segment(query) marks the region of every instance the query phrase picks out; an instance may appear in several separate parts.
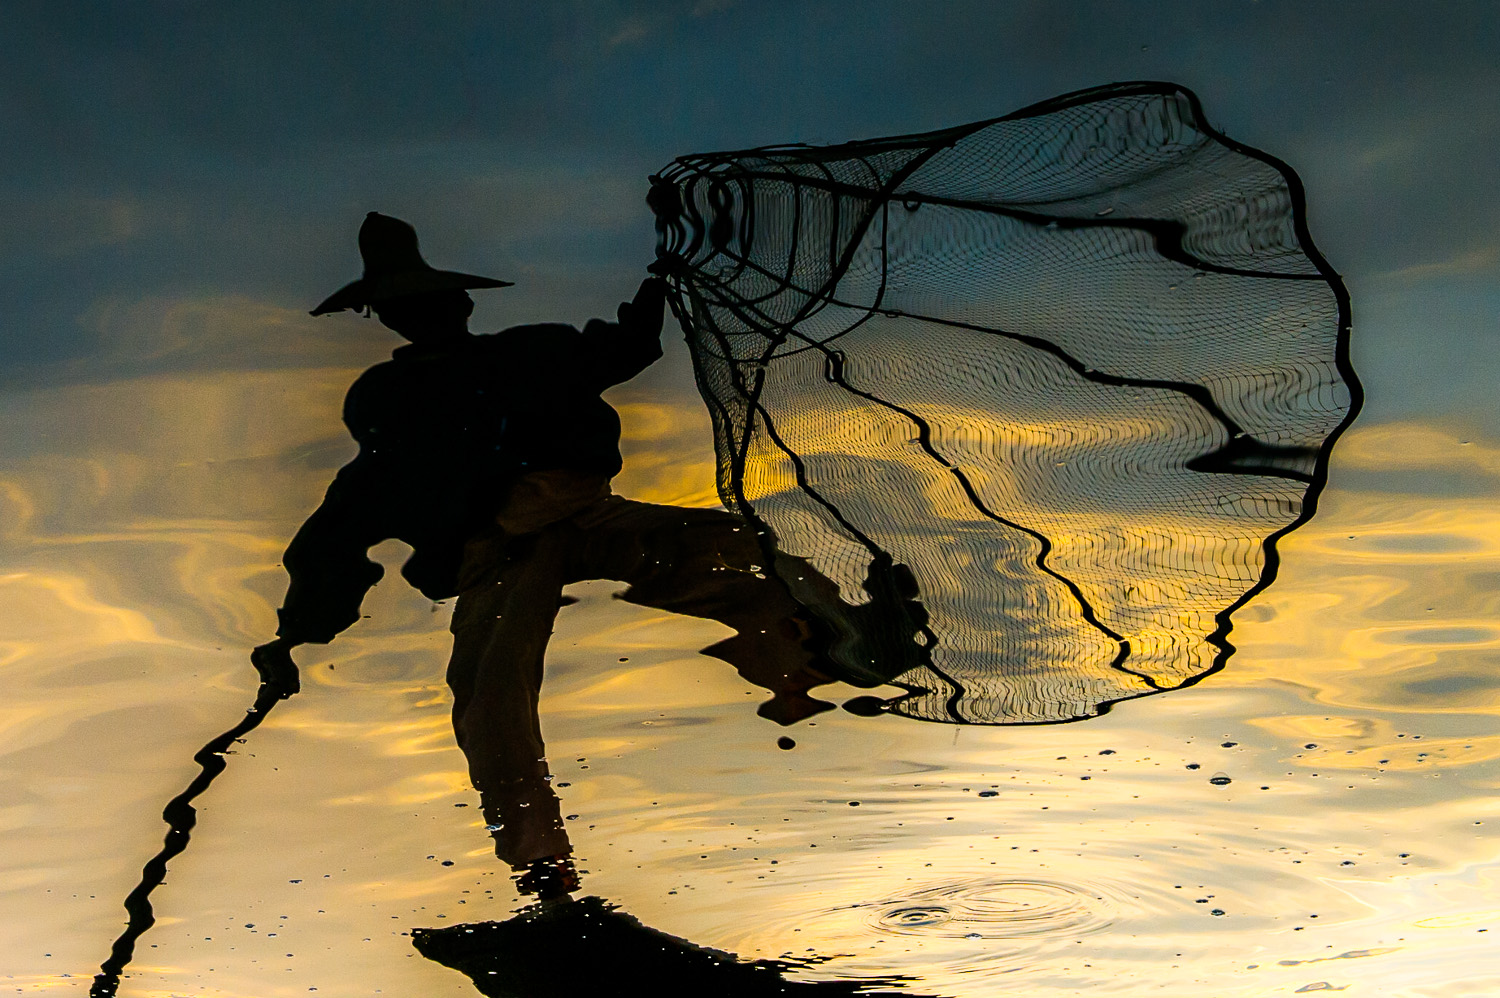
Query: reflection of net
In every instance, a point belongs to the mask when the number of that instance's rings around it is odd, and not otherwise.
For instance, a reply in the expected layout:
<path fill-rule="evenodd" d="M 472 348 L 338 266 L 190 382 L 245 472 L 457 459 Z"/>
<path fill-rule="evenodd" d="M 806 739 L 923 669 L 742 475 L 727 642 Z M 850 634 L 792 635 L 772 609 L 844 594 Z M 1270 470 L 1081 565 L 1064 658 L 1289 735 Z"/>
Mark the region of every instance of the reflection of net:
<path fill-rule="evenodd" d="M 1189 684 L 1224 663 L 1231 613 L 1275 575 L 1275 539 L 1311 516 L 1333 439 L 1354 414 L 1360 393 L 1347 359 L 1348 297 L 1306 234 L 1301 186 L 1291 168 L 1210 130 L 1194 95 L 1166 84 L 1122 84 L 1055 99 L 1006 117 L 940 132 L 821 148 L 794 146 L 681 157 L 654 184 L 662 260 L 715 424 L 721 497 L 856 597 L 872 557 L 883 552 L 912 567 L 929 614 L 926 663 L 903 674 L 895 711 L 924 719 L 989 723 L 1053 722 L 1095 715 L 1119 700 Z"/>

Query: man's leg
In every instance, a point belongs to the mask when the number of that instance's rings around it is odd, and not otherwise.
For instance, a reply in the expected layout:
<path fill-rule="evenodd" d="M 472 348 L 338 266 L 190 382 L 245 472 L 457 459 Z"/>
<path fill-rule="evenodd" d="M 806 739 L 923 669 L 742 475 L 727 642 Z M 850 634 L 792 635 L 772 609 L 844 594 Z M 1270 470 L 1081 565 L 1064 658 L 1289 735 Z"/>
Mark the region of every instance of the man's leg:
<path fill-rule="evenodd" d="M 810 688 L 833 681 L 813 665 L 814 656 L 805 643 L 810 634 L 799 616 L 799 606 L 771 571 L 756 532 L 742 518 L 724 511 L 642 503 L 616 497 L 574 518 L 584 535 L 582 563 L 591 578 L 607 578 L 631 583 L 620 598 L 640 605 L 715 620 L 739 633 L 702 651 L 728 662 L 746 679 L 773 692 L 773 698 L 760 706 L 760 714 L 785 725 L 834 707 L 807 695 Z"/>
<path fill-rule="evenodd" d="M 537 711 L 545 653 L 560 602 L 567 539 L 562 528 L 555 527 L 503 543 L 497 539 L 472 545 L 467 557 L 490 561 L 459 597 L 453 620 L 454 646 L 447 677 L 454 696 L 453 723 L 457 740 L 468 761 L 471 780 L 480 793 L 484 818 L 495 840 L 497 856 L 519 870 L 539 860 L 558 857 L 558 876 L 565 879 L 572 874 L 563 858 L 572 852 L 551 786 Z"/>

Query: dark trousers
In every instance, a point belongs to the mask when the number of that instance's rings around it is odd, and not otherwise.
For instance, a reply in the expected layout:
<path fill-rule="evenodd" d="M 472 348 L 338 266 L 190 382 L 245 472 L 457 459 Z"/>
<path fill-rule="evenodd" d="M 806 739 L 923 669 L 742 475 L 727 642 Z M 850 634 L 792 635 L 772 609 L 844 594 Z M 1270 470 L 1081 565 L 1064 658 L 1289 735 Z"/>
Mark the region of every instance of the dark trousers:
<path fill-rule="evenodd" d="M 518 869 L 533 859 L 568 854 L 571 849 L 549 781 L 538 711 L 544 657 L 565 585 L 601 578 L 628 583 L 622 599 L 643 606 L 720 621 L 739 633 L 703 651 L 730 663 L 748 680 L 774 692 L 759 713 L 786 724 L 832 706 L 808 696 L 807 690 L 829 679 L 812 668 L 797 605 L 765 564 L 766 555 L 751 525 L 726 511 L 641 503 L 610 494 L 565 519 L 519 537 L 498 531 L 475 538 L 466 548 L 463 586 L 453 617 L 454 648 L 447 675 L 454 696 L 453 723 L 500 857 Z"/>

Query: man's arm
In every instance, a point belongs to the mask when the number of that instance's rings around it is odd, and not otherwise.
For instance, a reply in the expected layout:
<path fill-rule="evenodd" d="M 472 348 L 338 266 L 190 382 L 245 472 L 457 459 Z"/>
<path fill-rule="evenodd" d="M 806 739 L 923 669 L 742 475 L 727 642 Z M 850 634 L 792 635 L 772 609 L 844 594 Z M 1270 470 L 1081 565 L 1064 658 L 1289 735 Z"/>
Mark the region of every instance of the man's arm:
<path fill-rule="evenodd" d="M 599 391 L 631 379 L 662 356 L 660 338 L 667 285 L 662 278 L 652 277 L 643 281 L 634 299 L 619 306 L 617 323 L 593 319 L 582 330 L 583 346 L 579 360 Z"/>
<path fill-rule="evenodd" d="M 318 509 L 304 522 L 282 559 L 291 581 L 282 607 L 277 611 L 280 623 L 276 640 L 257 647 L 250 656 L 264 683 L 276 686 L 287 697 L 301 688 L 296 667 L 290 649 L 305 643 L 327 643 L 358 619 L 361 600 L 383 574 L 382 567 L 368 558 L 368 549 L 388 537 L 380 513 L 383 491 L 368 457 L 358 457 L 339 472 Z"/>

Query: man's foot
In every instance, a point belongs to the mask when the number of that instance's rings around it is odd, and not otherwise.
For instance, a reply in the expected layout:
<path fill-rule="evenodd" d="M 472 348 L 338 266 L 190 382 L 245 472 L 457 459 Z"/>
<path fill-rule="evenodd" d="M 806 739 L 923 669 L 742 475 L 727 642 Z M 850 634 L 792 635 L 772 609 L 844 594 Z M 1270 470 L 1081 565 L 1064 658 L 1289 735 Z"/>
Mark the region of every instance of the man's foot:
<path fill-rule="evenodd" d="M 533 895 L 543 902 L 564 897 L 580 889 L 581 881 L 570 855 L 559 855 L 533 860 L 524 868 L 525 872 L 516 878 L 517 890 L 524 895 Z"/>

